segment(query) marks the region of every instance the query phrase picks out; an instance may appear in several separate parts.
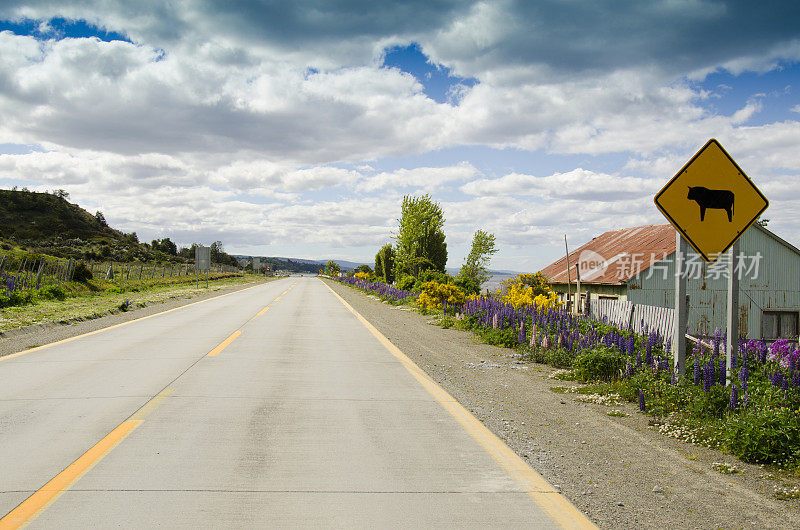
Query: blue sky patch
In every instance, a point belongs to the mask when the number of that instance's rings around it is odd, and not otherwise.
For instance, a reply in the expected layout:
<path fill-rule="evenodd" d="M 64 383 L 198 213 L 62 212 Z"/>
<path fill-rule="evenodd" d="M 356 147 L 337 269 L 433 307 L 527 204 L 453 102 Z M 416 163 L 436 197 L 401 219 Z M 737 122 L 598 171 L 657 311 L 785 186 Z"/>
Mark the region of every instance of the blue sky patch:
<path fill-rule="evenodd" d="M 422 51 L 418 44 L 413 43 L 407 46 L 397 46 L 386 49 L 382 67 L 387 68 L 396 68 L 412 75 L 422 84 L 424 93 L 431 99 L 439 103 L 446 103 L 457 104 L 458 100 L 456 96 L 459 85 L 470 88 L 479 82 L 474 78 L 467 78 L 451 75 L 451 70 L 444 66 L 431 63 L 429 59 Z"/>
<path fill-rule="evenodd" d="M 127 36 L 113 31 L 107 31 L 84 20 L 73 20 L 57 17 L 47 20 L 23 19 L 19 21 L 0 20 L 0 31 L 8 30 L 18 35 L 32 36 L 40 40 L 60 40 L 66 38 L 84 38 L 95 37 L 105 42 L 116 41 L 132 42 Z"/>
<path fill-rule="evenodd" d="M 744 125 L 757 126 L 784 120 L 791 115 L 791 109 L 800 104 L 800 63 L 790 63 L 765 73 L 745 72 L 737 75 L 721 70 L 707 76 L 702 83 L 695 84 L 697 87 L 710 92 L 712 96 L 698 104 L 715 114 L 730 116 L 742 108 L 751 100 L 760 101 L 762 109 L 745 122 Z"/>

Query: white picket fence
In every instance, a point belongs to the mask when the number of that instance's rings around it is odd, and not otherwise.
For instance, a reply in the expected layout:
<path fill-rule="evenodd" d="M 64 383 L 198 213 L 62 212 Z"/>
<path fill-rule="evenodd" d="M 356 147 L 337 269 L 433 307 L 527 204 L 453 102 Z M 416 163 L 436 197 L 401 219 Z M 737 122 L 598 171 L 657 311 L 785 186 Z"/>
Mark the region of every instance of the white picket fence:
<path fill-rule="evenodd" d="M 628 301 L 610 300 L 591 300 L 590 311 L 592 317 L 598 320 L 604 320 L 613 325 L 623 329 L 633 329 L 636 333 L 657 332 L 663 337 L 669 337 L 673 331 L 675 312 L 670 308 L 638 304 L 634 304 Z"/>

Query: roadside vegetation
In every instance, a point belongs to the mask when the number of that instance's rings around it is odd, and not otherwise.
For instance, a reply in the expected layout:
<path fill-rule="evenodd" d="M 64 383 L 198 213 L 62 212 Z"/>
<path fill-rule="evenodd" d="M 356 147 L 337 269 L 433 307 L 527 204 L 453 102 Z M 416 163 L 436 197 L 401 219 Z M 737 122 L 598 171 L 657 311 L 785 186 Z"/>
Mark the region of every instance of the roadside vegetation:
<path fill-rule="evenodd" d="M 375 269 L 363 266 L 346 277 L 331 269 L 325 270 L 331 277 L 395 305 L 402 304 L 426 314 L 436 314 L 439 325 L 472 331 L 487 343 L 515 349 L 522 358 L 557 367 L 556 378 L 578 382 L 582 385 L 554 389 L 579 392 L 588 401 L 612 407 L 623 402 L 635 403 L 642 413 L 652 416 L 650 424 L 662 433 L 689 443 L 704 445 L 733 454 L 745 462 L 770 465 L 796 474 L 800 468 L 800 351 L 797 344 L 782 340 L 768 345 L 759 341 L 742 341 L 728 382 L 725 367 L 724 335 L 718 331 L 710 344 L 693 344 L 684 375 L 673 372 L 670 340 L 655 333 L 638 334 L 583 315 L 572 314 L 562 309 L 555 293 L 540 274 L 522 274 L 505 282 L 497 292 L 480 295 L 489 259 L 495 250 L 493 235 L 476 230 L 471 253 L 458 275 L 450 276 L 438 264 L 446 253 L 443 234 L 432 237 L 444 225 L 441 209 L 426 196 L 404 199 L 396 245 L 383 245 L 376 256 Z M 626 415 L 615 408 L 608 415 Z"/>
<path fill-rule="evenodd" d="M 10 190 L 0 190 L 0 332 L 26 325 L 50 322 L 66 322 L 92 318 L 174 298 L 191 296 L 206 289 L 204 283 L 197 285 L 194 267 L 194 245 L 180 248 L 167 237 L 147 243 L 140 243 L 135 233 L 126 234 L 109 227 L 101 211 L 92 214 L 69 202 L 69 194 L 62 189 L 44 193 L 15 188 Z M 242 276 L 235 258 L 225 253 L 221 241 L 210 244 L 212 268 L 209 278 L 209 287 L 214 290 L 225 286 L 253 281 L 251 277 Z"/>
<path fill-rule="evenodd" d="M 204 278 L 198 285 L 194 276 L 173 277 L 138 280 L 119 280 L 113 281 L 93 279 L 85 282 L 70 282 L 44 287 L 38 290 L 15 291 L 12 295 L 15 305 L 0 306 L 0 332 L 27 325 L 55 322 L 65 323 L 96 318 L 113 313 L 122 312 L 178 298 L 190 298 L 204 292 L 218 290 L 228 286 L 245 284 L 254 281 L 253 276 L 243 276 L 237 273 L 212 273 L 209 277 L 209 289 L 205 288 Z M 4 294 L 0 294 L 0 305 L 10 298 Z"/>

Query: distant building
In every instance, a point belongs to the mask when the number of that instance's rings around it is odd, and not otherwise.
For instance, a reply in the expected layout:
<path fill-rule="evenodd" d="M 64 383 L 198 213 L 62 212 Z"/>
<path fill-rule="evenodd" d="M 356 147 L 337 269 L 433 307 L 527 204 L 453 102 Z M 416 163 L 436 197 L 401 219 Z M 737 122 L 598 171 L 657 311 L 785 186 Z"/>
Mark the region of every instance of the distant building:
<path fill-rule="evenodd" d="M 670 224 L 661 224 L 607 231 L 569 254 L 570 269 L 568 285 L 567 258 L 562 258 L 541 271 L 565 301 L 569 284 L 570 304 L 574 303 L 577 284 L 577 271 L 580 275 L 582 308 L 589 290 L 592 299 L 611 299 L 652 306 L 674 307 L 674 277 L 675 231 Z M 743 337 L 770 340 L 781 338 L 797 340 L 800 316 L 800 250 L 765 228 L 754 224 L 740 238 L 740 254 L 736 262 L 741 271 L 739 303 L 739 330 Z M 710 266 L 690 248 L 687 258 L 689 309 L 689 328 L 691 333 L 706 336 L 726 327 L 727 262 L 724 256 Z"/>

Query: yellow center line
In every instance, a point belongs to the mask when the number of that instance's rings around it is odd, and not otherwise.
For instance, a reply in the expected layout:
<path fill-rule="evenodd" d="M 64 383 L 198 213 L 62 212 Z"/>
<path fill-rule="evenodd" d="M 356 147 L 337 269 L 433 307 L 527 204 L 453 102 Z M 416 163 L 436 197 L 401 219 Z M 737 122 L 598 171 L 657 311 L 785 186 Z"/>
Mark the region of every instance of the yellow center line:
<path fill-rule="evenodd" d="M 240 335 L 242 334 L 242 330 L 237 330 L 210 352 L 206 355 L 210 357 L 216 356 L 220 353 L 232 342 Z"/>
<path fill-rule="evenodd" d="M 328 285 L 323 282 L 336 297 L 367 329 L 406 369 L 425 389 L 500 466 L 516 481 L 524 488 L 525 493 L 557 523 L 563 528 L 596 528 L 596 526 L 510 448 L 440 386 Z"/>
<path fill-rule="evenodd" d="M 160 405 L 162 401 L 174 393 L 174 389 L 167 388 L 150 400 L 129 418 L 131 420 L 138 421 L 142 421 Z"/>
<path fill-rule="evenodd" d="M 130 433 L 141 424 L 148 415 L 166 398 L 173 394 L 174 390 L 167 388 L 154 397 L 71 464 L 29 497 L 0 520 L 0 530 L 15 529 L 28 523 L 42 512 L 99 462 Z M 119 324 L 22 352 L 1 358 L 0 360 L 6 359 L 67 342 L 142 320 L 187 307 L 183 306 L 149 316 Z M 237 330 L 207 355 L 216 356 L 221 352 L 242 333 L 242 330 Z M 255 316 L 259 316 L 268 310 L 268 305 Z M 188 305 L 205 302 L 212 299 L 208 299 Z M 236 293 L 228 293 L 215 298 Z"/>
<path fill-rule="evenodd" d="M 66 468 L 0 520 L 0 530 L 13 529 L 20 527 L 31 519 L 35 517 L 51 504 L 96 464 L 129 434 L 142 423 L 141 420 L 128 420 L 121 424 Z"/>
<path fill-rule="evenodd" d="M 136 428 L 143 423 L 144 419 L 166 398 L 173 394 L 174 390 L 167 388 L 152 398 L 133 414 L 71 464 L 0 520 L 0 530 L 15 529 L 26 524 L 36 517 L 41 513 L 100 461 L 126 437 Z"/>

